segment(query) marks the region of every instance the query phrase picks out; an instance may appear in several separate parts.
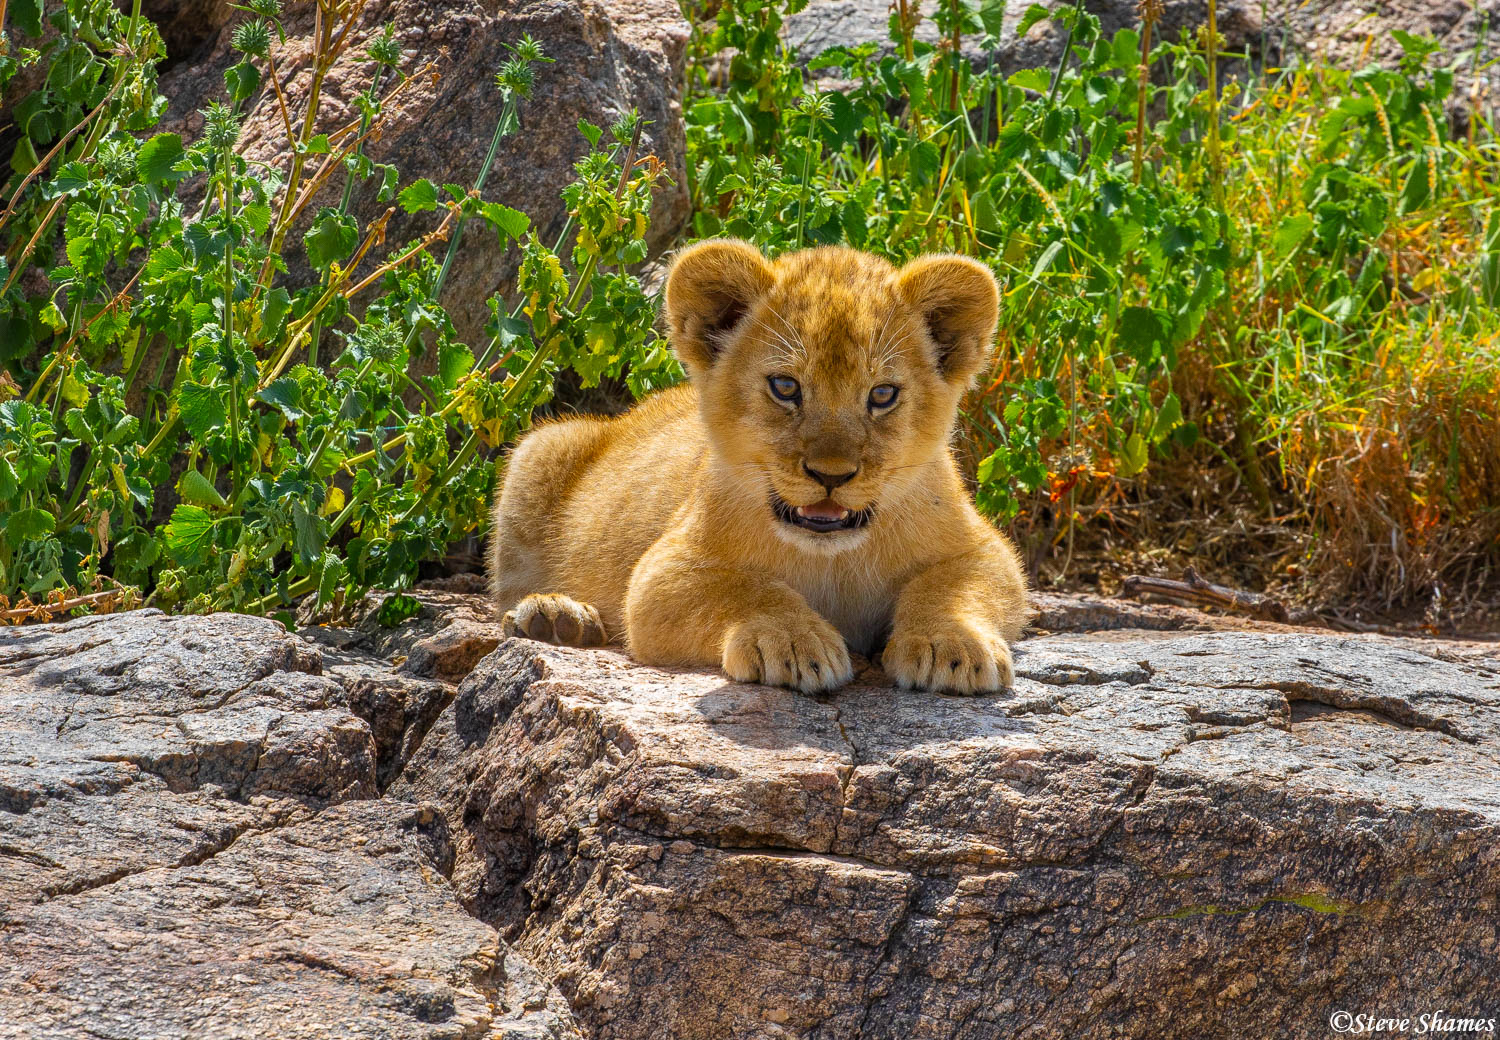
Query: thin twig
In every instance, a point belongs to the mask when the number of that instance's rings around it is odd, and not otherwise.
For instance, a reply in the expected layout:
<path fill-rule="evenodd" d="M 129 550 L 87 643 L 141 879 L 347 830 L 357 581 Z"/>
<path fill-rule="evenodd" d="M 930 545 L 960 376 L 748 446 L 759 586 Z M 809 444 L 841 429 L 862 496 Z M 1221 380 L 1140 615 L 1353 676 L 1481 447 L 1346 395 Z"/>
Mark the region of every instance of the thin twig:
<path fill-rule="evenodd" d="M 1216 608 L 1284 624 L 1290 621 L 1290 615 L 1285 605 L 1275 598 L 1210 583 L 1199 575 L 1194 568 L 1188 567 L 1184 573 L 1183 581 L 1140 575 L 1131 575 L 1124 580 L 1122 595 L 1133 597 L 1155 596 L 1182 605 Z"/>

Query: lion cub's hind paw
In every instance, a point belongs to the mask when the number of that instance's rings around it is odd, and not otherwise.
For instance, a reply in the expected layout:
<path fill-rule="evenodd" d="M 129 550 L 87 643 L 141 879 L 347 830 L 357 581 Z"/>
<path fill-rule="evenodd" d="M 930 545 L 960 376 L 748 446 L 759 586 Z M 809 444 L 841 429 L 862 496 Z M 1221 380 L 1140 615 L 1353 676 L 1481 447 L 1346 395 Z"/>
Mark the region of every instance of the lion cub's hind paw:
<path fill-rule="evenodd" d="M 505 636 L 524 636 L 535 640 L 566 646 L 581 647 L 604 646 L 607 642 L 607 634 L 598 610 L 590 604 L 581 603 L 566 596 L 549 594 L 532 594 L 523 599 L 501 619 Z"/>

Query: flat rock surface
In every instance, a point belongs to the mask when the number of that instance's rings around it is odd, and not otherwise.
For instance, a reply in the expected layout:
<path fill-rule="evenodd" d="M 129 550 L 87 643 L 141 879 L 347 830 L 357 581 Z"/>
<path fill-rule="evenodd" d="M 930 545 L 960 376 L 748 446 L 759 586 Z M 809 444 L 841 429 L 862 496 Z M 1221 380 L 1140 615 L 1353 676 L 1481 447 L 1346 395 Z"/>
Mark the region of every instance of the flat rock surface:
<path fill-rule="evenodd" d="M 391 790 L 441 805 L 453 829 L 460 896 L 556 982 L 590 1037 L 1322 1036 L 1338 1008 L 1493 1014 L 1500 956 L 1500 657 L 1494 647 L 1281 631 L 1121 631 L 1037 637 L 1019 646 L 1013 694 L 967 700 L 891 690 L 873 670 L 827 700 L 629 663 L 621 654 L 506 642 L 468 678 Z"/>
<path fill-rule="evenodd" d="M 0 1037 L 507 1037 L 575 1037 L 562 999 L 486 925 L 465 912 L 448 881 L 454 857 L 445 820 L 431 808 L 377 797 L 383 759 L 369 720 L 395 725 L 375 705 L 398 702 L 414 680 L 382 675 L 380 661 L 366 658 L 354 679 L 324 674 L 324 651 L 267 620 L 229 615 L 177 617 L 143 611 L 0 632 L 0 913 Z M 413 698 L 417 717 L 435 715 L 453 691 L 441 688 Z M 397 728 L 390 752 L 399 756 L 415 731 Z"/>

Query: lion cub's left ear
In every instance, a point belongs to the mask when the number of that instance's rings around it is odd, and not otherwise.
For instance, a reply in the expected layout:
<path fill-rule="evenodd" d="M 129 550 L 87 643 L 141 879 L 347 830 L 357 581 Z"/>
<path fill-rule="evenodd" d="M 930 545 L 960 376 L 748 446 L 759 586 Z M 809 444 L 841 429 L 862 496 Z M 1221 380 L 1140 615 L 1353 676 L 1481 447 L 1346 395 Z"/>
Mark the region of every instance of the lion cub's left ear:
<path fill-rule="evenodd" d="M 897 276 L 898 287 L 906 302 L 920 314 L 937 348 L 936 362 L 943 377 L 950 382 L 967 384 L 990 356 L 998 320 L 999 290 L 993 274 L 984 264 L 969 258 L 953 255 L 933 255 L 919 258 L 902 267 Z"/>

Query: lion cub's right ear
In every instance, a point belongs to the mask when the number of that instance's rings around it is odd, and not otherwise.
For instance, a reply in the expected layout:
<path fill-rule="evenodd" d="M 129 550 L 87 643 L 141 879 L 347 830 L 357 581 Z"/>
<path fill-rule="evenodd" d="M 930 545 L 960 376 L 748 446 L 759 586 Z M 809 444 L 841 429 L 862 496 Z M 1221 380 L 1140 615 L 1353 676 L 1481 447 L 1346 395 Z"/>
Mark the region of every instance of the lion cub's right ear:
<path fill-rule="evenodd" d="M 758 299 L 771 289 L 776 279 L 769 264 L 753 246 L 741 240 L 719 239 L 695 244 L 679 253 L 671 269 L 665 289 L 664 309 L 673 350 L 690 369 L 701 370 L 709 368 L 729 337 Z"/>

